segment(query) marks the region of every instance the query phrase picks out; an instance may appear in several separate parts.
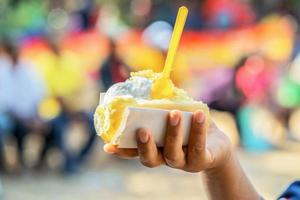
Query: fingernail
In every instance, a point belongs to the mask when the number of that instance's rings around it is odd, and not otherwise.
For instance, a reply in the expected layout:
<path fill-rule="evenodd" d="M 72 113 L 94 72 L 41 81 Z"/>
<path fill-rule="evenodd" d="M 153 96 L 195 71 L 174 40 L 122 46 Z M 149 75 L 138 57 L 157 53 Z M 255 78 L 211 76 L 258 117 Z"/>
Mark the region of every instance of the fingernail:
<path fill-rule="evenodd" d="M 177 126 L 179 122 L 180 117 L 179 116 L 178 111 L 171 111 L 170 114 L 170 125 L 173 126 Z"/>
<path fill-rule="evenodd" d="M 205 120 L 205 116 L 203 112 L 199 111 L 197 111 L 194 116 L 195 116 L 195 120 L 197 124 L 198 122 L 200 124 L 204 122 Z"/>
<path fill-rule="evenodd" d="M 148 131 L 146 131 L 142 129 L 143 130 L 138 130 L 138 133 L 137 134 L 139 142 L 143 143 L 144 144 L 148 142 L 149 138 L 149 134 L 146 132 Z"/>
<path fill-rule="evenodd" d="M 114 151 L 114 147 L 113 149 L 111 145 L 106 145 L 108 144 L 104 145 L 103 149 L 106 153 L 110 154 L 114 154 L 115 152 Z"/>

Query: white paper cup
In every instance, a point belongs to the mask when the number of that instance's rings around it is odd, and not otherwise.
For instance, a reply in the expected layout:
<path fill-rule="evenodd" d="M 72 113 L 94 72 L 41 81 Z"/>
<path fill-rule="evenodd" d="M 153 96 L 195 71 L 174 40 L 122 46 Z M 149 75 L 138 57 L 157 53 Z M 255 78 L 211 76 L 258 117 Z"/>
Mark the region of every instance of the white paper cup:
<path fill-rule="evenodd" d="M 129 107 L 126 114 L 127 116 L 126 122 L 123 124 L 126 125 L 120 129 L 122 129 L 120 137 L 118 143 L 119 148 L 137 148 L 136 137 L 136 131 L 140 128 L 145 128 L 149 130 L 153 136 L 156 144 L 158 147 L 162 147 L 164 144 L 164 140 L 168 118 L 169 110 L 157 109 L 141 108 Z M 190 128 L 192 113 L 190 112 L 182 112 L 182 117 L 181 122 L 183 138 L 183 145 L 187 145 Z"/>

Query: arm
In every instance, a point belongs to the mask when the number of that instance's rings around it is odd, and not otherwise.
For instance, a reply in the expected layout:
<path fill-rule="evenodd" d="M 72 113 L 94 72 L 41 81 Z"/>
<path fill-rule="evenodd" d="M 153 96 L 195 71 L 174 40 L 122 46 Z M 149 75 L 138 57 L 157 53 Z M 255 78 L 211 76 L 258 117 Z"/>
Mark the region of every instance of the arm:
<path fill-rule="evenodd" d="M 137 139 L 138 149 L 120 149 L 108 144 L 103 147 L 106 152 L 115 154 L 122 157 L 132 157 L 139 156 L 141 163 L 148 167 L 155 167 L 163 164 L 173 168 L 180 169 L 189 172 L 203 172 L 205 185 L 208 191 L 209 199 L 216 200 L 222 199 L 227 200 L 255 200 L 261 199 L 247 178 L 238 162 L 227 136 L 220 131 L 213 122 L 208 129 L 205 125 L 206 121 L 204 114 L 200 111 L 195 112 L 192 119 L 191 129 L 189 137 L 189 142 L 187 147 L 182 147 L 181 122 L 181 113 L 178 111 L 171 111 L 169 117 L 169 121 L 166 132 L 164 148 L 160 149 L 156 147 L 154 140 L 150 132 L 144 128 L 137 131 Z"/>
<path fill-rule="evenodd" d="M 225 164 L 221 167 L 214 169 L 204 171 L 203 176 L 204 185 L 207 190 L 209 199 L 215 200 L 220 199 L 231 199 L 236 200 L 234 199 L 253 200 L 260 199 L 259 195 L 255 190 L 246 176 L 237 159 L 233 152 L 231 156 Z"/>

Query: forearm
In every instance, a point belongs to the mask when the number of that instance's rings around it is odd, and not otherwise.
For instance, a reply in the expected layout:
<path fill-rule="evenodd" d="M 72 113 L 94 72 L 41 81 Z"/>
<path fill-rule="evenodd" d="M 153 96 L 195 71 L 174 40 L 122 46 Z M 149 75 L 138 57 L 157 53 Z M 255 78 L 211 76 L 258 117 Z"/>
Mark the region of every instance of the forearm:
<path fill-rule="evenodd" d="M 206 189 L 208 192 L 208 196 L 210 200 L 217 200 L 221 199 L 226 200 L 241 200 L 239 199 L 248 200 L 259 200 L 260 198 L 258 194 L 255 190 L 243 171 L 234 153 L 232 153 L 228 160 L 223 166 L 216 169 L 208 170 L 204 172 L 204 182 Z"/>

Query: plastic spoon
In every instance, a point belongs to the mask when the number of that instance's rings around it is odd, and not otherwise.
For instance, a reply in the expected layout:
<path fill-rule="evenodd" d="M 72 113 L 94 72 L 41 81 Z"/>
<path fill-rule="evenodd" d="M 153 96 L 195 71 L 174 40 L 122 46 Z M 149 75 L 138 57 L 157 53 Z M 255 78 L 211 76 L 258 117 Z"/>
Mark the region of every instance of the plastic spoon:
<path fill-rule="evenodd" d="M 172 36 L 170 41 L 169 48 L 165 63 L 164 68 L 162 75 L 162 77 L 156 80 L 153 85 L 151 94 L 152 98 L 156 99 L 163 98 L 171 97 L 173 94 L 173 84 L 170 79 L 170 75 L 171 73 L 174 60 L 177 50 L 178 45 L 180 41 L 183 30 L 187 16 L 188 12 L 188 9 L 184 6 L 183 6 L 179 8 Z"/>

